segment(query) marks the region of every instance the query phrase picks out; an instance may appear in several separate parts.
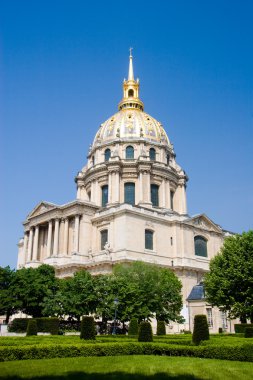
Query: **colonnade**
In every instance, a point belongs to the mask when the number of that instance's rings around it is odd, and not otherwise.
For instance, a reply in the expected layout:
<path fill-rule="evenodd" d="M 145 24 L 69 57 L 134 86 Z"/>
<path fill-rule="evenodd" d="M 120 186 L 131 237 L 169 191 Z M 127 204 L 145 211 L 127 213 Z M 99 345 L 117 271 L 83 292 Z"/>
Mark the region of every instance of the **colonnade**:
<path fill-rule="evenodd" d="M 72 254 L 73 253 L 77 253 L 79 250 L 79 242 L 80 220 L 80 215 L 76 214 L 74 218 L 73 241 L 70 243 L 70 221 L 74 217 L 59 218 L 50 219 L 45 226 L 45 221 L 44 223 L 33 226 L 27 231 L 25 232 L 24 239 L 24 253 L 26 262 L 37 261 L 41 261 L 46 258 L 54 257 L 60 255 L 68 255 L 70 250 Z M 42 253 L 40 248 L 39 243 L 41 236 L 45 242 L 45 249 Z M 41 252 L 44 257 L 40 257 Z M 61 222 L 62 226 L 59 226 Z"/>

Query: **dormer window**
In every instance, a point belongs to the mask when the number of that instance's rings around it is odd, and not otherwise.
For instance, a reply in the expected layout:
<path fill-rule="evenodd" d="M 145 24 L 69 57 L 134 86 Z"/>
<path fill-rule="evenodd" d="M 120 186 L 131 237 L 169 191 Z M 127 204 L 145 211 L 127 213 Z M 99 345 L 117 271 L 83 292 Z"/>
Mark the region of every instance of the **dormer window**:
<path fill-rule="evenodd" d="M 104 155 L 105 153 L 105 161 L 109 161 L 109 160 L 111 156 L 111 150 L 110 149 L 106 149 Z"/>
<path fill-rule="evenodd" d="M 154 148 L 150 148 L 149 153 L 149 157 L 151 161 L 155 161 L 156 159 L 156 152 Z"/>
<path fill-rule="evenodd" d="M 128 92 L 128 97 L 134 97 L 134 90 L 132 89 L 131 88 Z"/>
<path fill-rule="evenodd" d="M 127 146 L 126 149 L 126 159 L 134 159 L 134 148 L 131 146 Z"/>

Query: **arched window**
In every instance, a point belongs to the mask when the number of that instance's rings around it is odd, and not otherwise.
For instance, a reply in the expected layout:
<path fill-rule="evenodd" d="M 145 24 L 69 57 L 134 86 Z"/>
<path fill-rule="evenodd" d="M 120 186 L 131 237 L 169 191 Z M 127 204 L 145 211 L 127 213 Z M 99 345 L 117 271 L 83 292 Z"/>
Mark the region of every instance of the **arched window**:
<path fill-rule="evenodd" d="M 169 165 L 170 161 L 170 155 L 168 153 L 166 157 L 167 157 L 167 165 Z"/>
<path fill-rule="evenodd" d="M 153 231 L 149 230 L 145 230 L 145 249 L 153 250 Z"/>
<path fill-rule="evenodd" d="M 110 159 L 111 155 L 111 150 L 110 149 L 106 149 L 104 153 L 105 155 L 105 161 L 108 161 Z"/>
<path fill-rule="evenodd" d="M 131 146 L 127 146 L 126 149 L 126 159 L 133 159 L 134 157 L 134 148 Z"/>
<path fill-rule="evenodd" d="M 134 92 L 133 89 L 130 89 L 128 92 L 128 97 L 133 97 L 134 96 Z"/>
<path fill-rule="evenodd" d="M 207 240 L 202 236 L 196 236 L 194 237 L 195 255 L 205 257 L 207 257 Z"/>
<path fill-rule="evenodd" d="M 174 210 L 174 192 L 172 191 L 170 191 L 170 206 L 171 210 Z"/>
<path fill-rule="evenodd" d="M 151 184 L 151 201 L 153 206 L 157 206 L 158 208 L 159 204 L 159 186 L 154 184 Z"/>
<path fill-rule="evenodd" d="M 92 156 L 92 163 L 93 167 L 95 163 L 95 158 L 96 157 Z"/>
<path fill-rule="evenodd" d="M 105 245 L 108 241 L 108 230 L 106 229 L 107 230 L 103 230 L 100 232 L 101 242 L 101 250 L 103 250 Z"/>
<path fill-rule="evenodd" d="M 156 159 L 156 152 L 154 148 L 150 148 L 149 153 L 150 160 L 155 161 Z"/>
<path fill-rule="evenodd" d="M 108 202 L 108 185 L 104 185 L 102 188 L 102 207 L 106 207 L 106 205 Z"/>
<path fill-rule="evenodd" d="M 135 204 L 135 183 L 125 183 L 124 186 L 124 197 L 125 203 L 127 203 L 133 205 Z"/>

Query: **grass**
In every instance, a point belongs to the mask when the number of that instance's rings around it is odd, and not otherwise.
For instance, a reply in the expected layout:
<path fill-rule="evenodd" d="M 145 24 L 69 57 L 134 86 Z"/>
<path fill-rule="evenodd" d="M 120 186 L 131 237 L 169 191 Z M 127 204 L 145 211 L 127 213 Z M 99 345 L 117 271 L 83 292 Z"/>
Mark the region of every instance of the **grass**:
<path fill-rule="evenodd" d="M 200 380 L 204 379 L 221 380 L 231 379 L 236 380 L 251 380 L 253 371 L 253 363 L 235 362 L 221 360 L 190 358 L 147 356 L 118 356 L 116 357 L 98 357 L 51 359 L 37 360 L 19 361 L 4 363 L 0 363 L 0 378 L 11 380 L 27 379 L 40 380 L 98 380 L 164 380 L 170 379 L 179 380 Z"/>

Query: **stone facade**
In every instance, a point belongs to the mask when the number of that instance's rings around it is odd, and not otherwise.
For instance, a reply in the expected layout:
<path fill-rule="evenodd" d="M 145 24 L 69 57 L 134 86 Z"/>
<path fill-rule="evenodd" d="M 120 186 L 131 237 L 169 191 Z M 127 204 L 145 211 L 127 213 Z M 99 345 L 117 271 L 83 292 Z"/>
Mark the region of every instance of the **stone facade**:
<path fill-rule="evenodd" d="M 170 331 L 179 331 L 179 329 L 189 329 L 192 325 L 191 316 L 188 312 L 187 298 L 195 285 L 199 283 L 209 267 L 209 261 L 218 251 L 223 243 L 225 232 L 204 214 L 191 217 L 187 214 L 186 185 L 188 178 L 180 166 L 176 163 L 174 149 L 161 124 L 145 112 L 143 103 L 139 98 L 139 80 L 134 79 L 132 58 L 130 54 L 128 79 L 123 82 L 123 98 L 119 105 L 119 111 L 100 126 L 88 154 L 88 162 L 76 176 L 77 194 L 76 200 L 61 206 L 43 201 L 33 209 L 24 222 L 24 237 L 19 241 L 18 268 L 27 267 L 35 267 L 43 263 L 54 265 L 58 277 L 72 276 L 77 270 L 86 269 L 95 275 L 101 273 L 109 273 L 115 263 L 124 263 L 139 260 L 155 264 L 172 269 L 182 281 L 184 305 L 182 313 L 187 321 L 183 326 L 171 325 Z M 205 301 L 200 302 L 205 313 Z M 219 325 L 217 320 L 215 328 Z"/>

